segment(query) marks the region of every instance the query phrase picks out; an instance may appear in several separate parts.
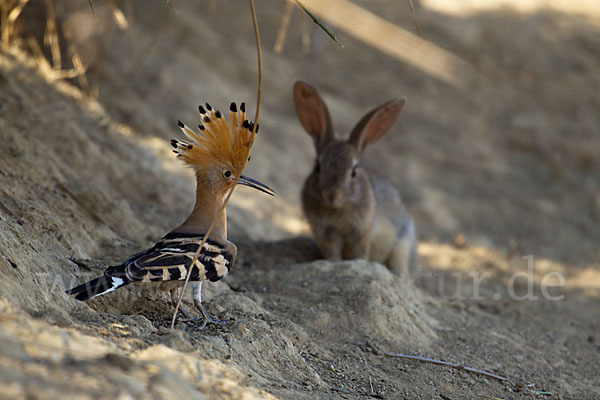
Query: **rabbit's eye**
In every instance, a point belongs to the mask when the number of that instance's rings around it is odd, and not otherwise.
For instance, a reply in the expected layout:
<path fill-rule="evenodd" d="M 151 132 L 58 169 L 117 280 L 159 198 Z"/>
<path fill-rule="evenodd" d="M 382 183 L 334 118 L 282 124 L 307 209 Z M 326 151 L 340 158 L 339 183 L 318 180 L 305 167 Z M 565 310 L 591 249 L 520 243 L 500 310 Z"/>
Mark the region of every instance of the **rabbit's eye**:
<path fill-rule="evenodd" d="M 351 172 L 351 177 L 354 178 L 356 177 L 358 165 L 354 165 Z"/>

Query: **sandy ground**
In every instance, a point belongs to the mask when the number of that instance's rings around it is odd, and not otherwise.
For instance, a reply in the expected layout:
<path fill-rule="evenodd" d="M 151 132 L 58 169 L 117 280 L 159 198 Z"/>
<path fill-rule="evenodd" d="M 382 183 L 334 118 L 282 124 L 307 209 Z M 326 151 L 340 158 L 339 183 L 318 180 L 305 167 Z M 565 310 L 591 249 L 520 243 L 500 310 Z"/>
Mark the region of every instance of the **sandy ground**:
<path fill-rule="evenodd" d="M 520 399 L 600 399 L 600 113 L 600 7 L 587 1 L 460 2 L 415 1 L 420 26 L 426 39 L 464 61 L 468 69 L 451 71 L 458 79 L 449 83 L 358 41 L 349 32 L 336 30 L 344 49 L 331 42 L 299 9 L 294 9 L 282 54 L 272 52 L 285 2 L 265 0 L 257 4 L 264 51 L 264 85 L 261 129 L 247 174 L 272 186 L 279 195 L 274 199 L 240 188 L 228 209 L 230 238 L 238 244 L 240 258 L 228 279 L 204 288 L 208 309 L 226 322 L 196 332 L 192 323 L 179 322 L 175 330 L 168 329 L 171 311 L 166 295 L 150 285 L 126 288 L 81 305 L 62 292 L 144 248 L 185 219 L 192 205 L 194 189 L 191 173 L 173 158 L 167 140 L 180 136 L 175 121 L 195 122 L 197 104 L 207 101 L 223 110 L 232 101 L 244 101 L 255 110 L 256 57 L 247 3 L 232 1 L 171 1 L 174 7 L 130 1 L 115 2 L 128 24 L 118 26 L 108 2 L 96 1 L 97 24 L 84 1 L 55 2 L 59 26 L 88 69 L 86 82 L 62 78 L 27 52 L 14 49 L 0 57 L 0 398 L 251 398 Z M 328 103 L 339 134 L 347 133 L 363 113 L 393 97 L 408 96 L 408 104 L 393 132 L 368 153 L 393 178 L 418 224 L 421 270 L 414 282 L 390 274 L 382 265 L 360 261 L 339 263 L 320 261 L 299 207 L 300 184 L 313 167 L 313 146 L 294 116 L 290 87 L 299 78 L 319 88 Z M 414 27 L 407 5 L 390 1 L 356 1 L 358 5 L 413 33 Z M 507 382 L 457 369 L 386 356 L 386 352 L 402 352 L 454 362 L 508 377 Z M 45 17 L 43 1 L 26 6 L 19 23 L 23 39 L 42 36 Z M 63 46 L 63 68 L 69 69 L 68 52 Z"/>

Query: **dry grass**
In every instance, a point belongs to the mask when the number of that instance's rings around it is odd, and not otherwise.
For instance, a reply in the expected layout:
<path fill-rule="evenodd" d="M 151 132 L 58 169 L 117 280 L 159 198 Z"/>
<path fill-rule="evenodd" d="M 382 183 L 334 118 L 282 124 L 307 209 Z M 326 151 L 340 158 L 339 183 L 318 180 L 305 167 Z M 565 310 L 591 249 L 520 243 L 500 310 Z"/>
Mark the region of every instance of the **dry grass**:
<path fill-rule="evenodd" d="M 87 75 L 87 67 L 74 43 L 77 38 L 69 37 L 65 28 L 56 13 L 56 5 L 54 0 L 44 0 L 45 19 L 43 37 L 39 38 L 24 28 L 23 19 L 23 10 L 36 4 L 27 0 L 0 0 L 1 32 L 1 49 L 3 53 L 18 52 L 25 52 L 33 58 L 45 77 L 51 81 L 70 79 L 77 79 L 80 88 L 85 95 L 92 97 L 97 97 L 97 89 L 91 84 Z M 112 17 L 121 29 L 127 29 L 128 25 L 127 17 L 111 2 Z M 66 53 L 68 59 L 63 58 Z"/>

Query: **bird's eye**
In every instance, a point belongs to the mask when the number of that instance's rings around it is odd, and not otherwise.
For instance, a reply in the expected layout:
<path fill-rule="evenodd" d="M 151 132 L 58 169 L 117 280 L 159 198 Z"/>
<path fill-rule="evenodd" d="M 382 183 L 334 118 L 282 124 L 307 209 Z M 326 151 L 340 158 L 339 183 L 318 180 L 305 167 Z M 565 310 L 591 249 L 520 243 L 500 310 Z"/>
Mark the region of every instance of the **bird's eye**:
<path fill-rule="evenodd" d="M 226 170 L 223 172 L 223 176 L 226 178 L 230 178 L 232 176 L 232 172 L 230 170 Z"/>
<path fill-rule="evenodd" d="M 351 177 L 354 178 L 356 177 L 358 165 L 354 165 L 351 172 Z"/>
<path fill-rule="evenodd" d="M 320 163 L 319 159 L 316 159 L 315 164 L 314 171 L 315 173 L 319 173 L 320 171 Z"/>

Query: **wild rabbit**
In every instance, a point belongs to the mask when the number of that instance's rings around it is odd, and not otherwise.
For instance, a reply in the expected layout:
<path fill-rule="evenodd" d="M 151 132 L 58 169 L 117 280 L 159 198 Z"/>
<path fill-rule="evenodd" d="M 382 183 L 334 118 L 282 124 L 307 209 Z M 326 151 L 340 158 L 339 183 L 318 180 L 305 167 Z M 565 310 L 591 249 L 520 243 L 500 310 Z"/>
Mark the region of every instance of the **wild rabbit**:
<path fill-rule="evenodd" d="M 325 258 L 330 260 L 367 259 L 385 264 L 393 273 L 415 272 L 417 259 L 415 226 L 412 217 L 406 209 L 396 188 L 382 175 L 362 161 L 362 156 L 365 148 L 377 142 L 388 132 L 401 112 L 407 98 L 402 98 L 390 101 L 366 114 L 356 125 L 347 140 L 336 139 L 327 107 L 317 91 L 306 83 L 298 81 L 294 86 L 293 94 L 296 112 L 303 127 L 313 138 L 317 155 L 315 167 L 304 183 L 302 191 L 302 205 L 317 244 Z"/>

